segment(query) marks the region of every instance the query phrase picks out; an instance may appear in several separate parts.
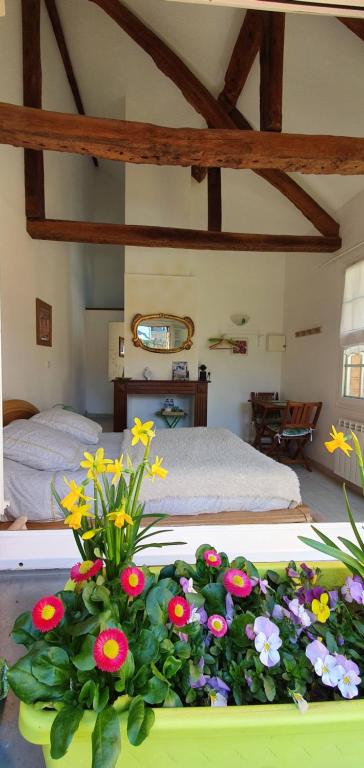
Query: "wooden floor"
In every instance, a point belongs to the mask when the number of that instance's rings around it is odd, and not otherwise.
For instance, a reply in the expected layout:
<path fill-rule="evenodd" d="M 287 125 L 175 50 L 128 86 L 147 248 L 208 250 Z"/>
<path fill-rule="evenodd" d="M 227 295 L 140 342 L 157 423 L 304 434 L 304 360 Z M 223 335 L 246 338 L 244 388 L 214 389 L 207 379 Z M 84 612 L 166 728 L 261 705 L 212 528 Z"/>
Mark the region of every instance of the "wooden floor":
<path fill-rule="evenodd" d="M 169 516 L 158 522 L 156 522 L 156 526 L 164 526 L 166 525 L 175 527 L 179 526 L 224 525 L 259 524 L 300 523 L 312 522 L 312 517 L 310 508 L 302 504 L 292 509 L 285 509 L 271 510 L 263 512 L 235 512 L 229 511 L 218 513 L 208 513 L 197 515 L 187 515 Z M 63 520 L 44 522 L 34 521 L 26 521 L 26 530 L 65 530 L 65 526 Z M 0 530 L 9 530 L 11 523 L 7 522 L 0 522 Z"/>

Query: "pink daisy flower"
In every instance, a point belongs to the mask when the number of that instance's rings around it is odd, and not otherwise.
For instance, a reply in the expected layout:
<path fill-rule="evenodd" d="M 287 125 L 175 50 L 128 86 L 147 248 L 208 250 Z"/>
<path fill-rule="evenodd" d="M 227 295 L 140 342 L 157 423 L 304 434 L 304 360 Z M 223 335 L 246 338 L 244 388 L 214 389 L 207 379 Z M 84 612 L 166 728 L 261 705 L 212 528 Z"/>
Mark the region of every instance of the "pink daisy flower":
<path fill-rule="evenodd" d="M 215 637 L 223 637 L 227 633 L 228 627 L 225 618 L 219 615 L 213 615 L 209 617 L 207 624 L 210 631 Z"/>
<path fill-rule="evenodd" d="M 100 558 L 95 561 L 87 560 L 80 563 L 75 564 L 71 569 L 70 576 L 72 580 L 76 582 L 80 582 L 85 581 L 94 576 L 103 568 L 103 562 Z"/>
<path fill-rule="evenodd" d="M 230 569 L 225 573 L 223 582 L 226 590 L 235 596 L 240 597 L 246 597 L 251 594 L 252 588 L 252 584 L 250 579 L 246 573 L 240 570 L 236 569 Z"/>
<path fill-rule="evenodd" d="M 136 597 L 143 591 L 145 584 L 145 578 L 144 574 L 142 570 L 136 567 L 131 566 L 126 568 L 121 572 L 120 577 L 120 581 L 122 589 L 126 594 L 132 597 Z"/>
<path fill-rule="evenodd" d="M 211 567 L 219 567 L 221 564 L 221 556 L 214 550 L 213 549 L 205 551 L 203 555 L 205 563 Z"/>
<path fill-rule="evenodd" d="M 32 613 L 32 620 L 35 627 L 42 632 L 47 632 L 55 628 L 61 621 L 64 615 L 64 606 L 61 600 L 54 596 L 48 596 L 40 599 L 33 608 Z"/>
<path fill-rule="evenodd" d="M 175 625 L 181 627 L 186 625 L 191 615 L 191 611 L 189 603 L 183 597 L 177 596 L 169 600 L 168 609 L 168 613 L 170 621 Z"/>
<path fill-rule="evenodd" d="M 107 672 L 115 672 L 119 670 L 126 660 L 128 652 L 128 641 L 126 635 L 119 629 L 110 628 L 103 631 L 97 636 L 93 652 L 94 659 L 97 667 L 101 670 Z"/>

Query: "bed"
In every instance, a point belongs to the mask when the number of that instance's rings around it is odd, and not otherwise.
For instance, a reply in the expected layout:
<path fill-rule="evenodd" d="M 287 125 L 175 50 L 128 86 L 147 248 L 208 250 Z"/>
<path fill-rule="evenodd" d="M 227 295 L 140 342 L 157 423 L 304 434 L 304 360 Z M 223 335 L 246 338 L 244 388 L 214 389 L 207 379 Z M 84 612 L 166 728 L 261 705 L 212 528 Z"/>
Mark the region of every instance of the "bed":
<path fill-rule="evenodd" d="M 311 519 L 310 510 L 302 504 L 297 476 L 289 467 L 278 463 L 257 451 L 228 430 L 202 427 L 171 430 L 159 430 L 152 444 L 152 455 L 162 456 L 169 475 L 166 479 L 153 482 L 146 480 L 143 485 L 142 498 L 148 513 L 166 513 L 173 521 L 173 525 L 194 524 L 230 524 L 246 522 L 306 522 Z M 7 518 L 13 519 L 23 516 L 28 518 L 27 527 L 63 527 L 62 515 L 51 495 L 51 481 L 61 496 L 67 492 L 64 476 L 79 483 L 84 477 L 84 469 L 73 472 L 37 470 L 4 458 L 4 495 L 8 503 Z M 122 433 L 102 433 L 97 447 L 102 445 L 108 458 L 117 458 L 121 453 L 129 453 L 135 463 L 141 458 L 141 445 L 131 447 L 131 431 L 126 430 Z M 21 401 L 5 401 L 3 408 L 5 425 L 14 419 L 29 418 L 38 412 L 34 405 Z M 84 448 L 94 453 L 95 444 Z"/>

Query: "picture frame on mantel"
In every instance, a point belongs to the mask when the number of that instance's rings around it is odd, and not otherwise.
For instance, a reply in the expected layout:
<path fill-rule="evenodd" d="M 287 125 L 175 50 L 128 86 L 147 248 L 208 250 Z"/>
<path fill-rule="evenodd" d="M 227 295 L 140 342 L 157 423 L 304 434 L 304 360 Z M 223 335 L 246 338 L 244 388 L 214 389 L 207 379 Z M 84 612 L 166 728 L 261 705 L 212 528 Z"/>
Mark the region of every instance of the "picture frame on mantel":
<path fill-rule="evenodd" d="M 36 298 L 36 344 L 49 347 L 52 347 L 52 306 L 38 298 Z"/>

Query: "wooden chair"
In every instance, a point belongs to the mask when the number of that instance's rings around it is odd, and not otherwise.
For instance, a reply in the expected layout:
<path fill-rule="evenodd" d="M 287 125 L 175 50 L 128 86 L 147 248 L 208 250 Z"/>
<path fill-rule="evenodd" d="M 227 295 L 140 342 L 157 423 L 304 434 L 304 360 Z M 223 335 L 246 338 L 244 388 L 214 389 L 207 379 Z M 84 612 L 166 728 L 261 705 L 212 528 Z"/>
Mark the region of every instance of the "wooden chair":
<path fill-rule="evenodd" d="M 286 463 L 293 464 L 303 464 L 308 471 L 312 471 L 309 461 L 304 451 L 304 449 L 308 442 L 312 440 L 313 433 L 316 427 L 322 407 L 322 402 L 302 402 L 288 401 L 280 423 L 279 425 L 267 424 L 266 430 L 272 439 L 272 449 L 271 454 Z"/>
<path fill-rule="evenodd" d="M 262 440 L 267 437 L 266 446 L 270 446 L 272 444 L 272 440 L 269 435 L 265 434 L 265 429 L 258 442 L 258 434 L 260 430 L 256 429 L 261 422 L 263 415 L 263 407 L 254 401 L 257 399 L 272 400 L 278 400 L 279 398 L 278 392 L 253 392 L 252 390 L 250 400 L 252 408 L 252 424 L 255 430 L 255 436 L 253 442 L 253 446 L 261 449 L 262 445 Z M 280 411 L 272 412 L 269 418 L 270 422 L 275 424 L 279 423 L 280 417 Z"/>

